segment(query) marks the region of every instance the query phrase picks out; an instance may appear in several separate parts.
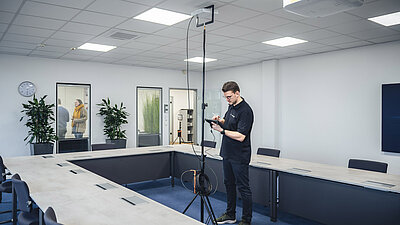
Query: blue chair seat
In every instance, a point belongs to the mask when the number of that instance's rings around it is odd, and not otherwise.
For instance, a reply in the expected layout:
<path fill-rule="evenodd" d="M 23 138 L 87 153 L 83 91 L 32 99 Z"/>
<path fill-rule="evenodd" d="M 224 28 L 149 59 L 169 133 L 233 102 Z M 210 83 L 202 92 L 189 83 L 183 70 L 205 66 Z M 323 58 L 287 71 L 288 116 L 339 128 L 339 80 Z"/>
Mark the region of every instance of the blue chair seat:
<path fill-rule="evenodd" d="M 0 184 L 0 192 L 11 193 L 12 193 L 12 182 L 10 181 L 6 181 Z"/>
<path fill-rule="evenodd" d="M 18 222 L 19 224 L 30 225 L 38 225 L 39 223 L 39 210 L 38 208 L 34 208 L 30 213 L 25 212 L 21 212 L 18 216 Z"/>

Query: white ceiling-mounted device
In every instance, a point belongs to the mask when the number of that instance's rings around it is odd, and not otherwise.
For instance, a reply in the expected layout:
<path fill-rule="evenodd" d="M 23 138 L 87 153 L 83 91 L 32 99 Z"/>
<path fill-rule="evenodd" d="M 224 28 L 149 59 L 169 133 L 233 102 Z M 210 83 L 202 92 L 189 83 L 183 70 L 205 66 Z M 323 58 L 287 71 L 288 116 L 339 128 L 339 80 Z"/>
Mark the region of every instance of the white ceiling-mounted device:
<path fill-rule="evenodd" d="M 299 15 L 306 17 L 323 17 L 346 11 L 355 8 L 362 6 L 365 0 L 283 0 L 283 8 L 287 11 Z"/>

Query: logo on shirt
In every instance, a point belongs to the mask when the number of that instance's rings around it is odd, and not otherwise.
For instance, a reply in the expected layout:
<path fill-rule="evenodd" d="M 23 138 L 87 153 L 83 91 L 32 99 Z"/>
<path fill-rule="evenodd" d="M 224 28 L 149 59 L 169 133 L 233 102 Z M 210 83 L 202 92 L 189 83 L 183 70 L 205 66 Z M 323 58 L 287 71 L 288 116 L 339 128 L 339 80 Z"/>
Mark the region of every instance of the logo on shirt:
<path fill-rule="evenodd" d="M 236 116 L 232 114 L 230 114 L 234 119 Z"/>

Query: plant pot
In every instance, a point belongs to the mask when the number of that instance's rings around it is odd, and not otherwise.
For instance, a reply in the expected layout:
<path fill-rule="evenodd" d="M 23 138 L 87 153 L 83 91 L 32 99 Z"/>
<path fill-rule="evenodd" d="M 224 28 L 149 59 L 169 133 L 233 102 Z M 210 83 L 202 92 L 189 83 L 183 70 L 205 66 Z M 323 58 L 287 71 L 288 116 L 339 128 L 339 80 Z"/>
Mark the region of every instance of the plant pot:
<path fill-rule="evenodd" d="M 52 143 L 33 143 L 29 145 L 31 146 L 30 147 L 31 155 L 38 155 L 49 154 L 53 154 L 53 150 L 54 144 Z"/>
<path fill-rule="evenodd" d="M 137 146 L 142 147 L 156 146 L 160 145 L 160 135 L 158 134 L 153 134 L 141 133 L 143 134 L 139 134 L 139 145 Z"/>
<path fill-rule="evenodd" d="M 113 139 L 115 140 L 110 139 L 106 139 L 106 143 L 112 143 L 114 144 L 116 149 L 125 148 L 126 148 L 126 141 L 128 140 L 124 139 Z"/>

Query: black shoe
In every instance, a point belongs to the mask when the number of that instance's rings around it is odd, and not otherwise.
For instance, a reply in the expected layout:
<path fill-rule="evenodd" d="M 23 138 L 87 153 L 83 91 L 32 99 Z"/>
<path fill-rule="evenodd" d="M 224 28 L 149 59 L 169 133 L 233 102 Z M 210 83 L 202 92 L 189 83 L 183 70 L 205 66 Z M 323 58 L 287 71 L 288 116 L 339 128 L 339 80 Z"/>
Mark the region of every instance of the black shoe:
<path fill-rule="evenodd" d="M 241 221 L 240 222 L 238 225 L 251 225 L 251 223 L 250 222 L 244 221 L 243 220 Z"/>
<path fill-rule="evenodd" d="M 236 219 L 234 215 L 233 217 L 230 216 L 226 213 L 225 212 L 222 216 L 217 218 L 216 221 L 219 224 L 231 224 L 236 223 Z"/>

